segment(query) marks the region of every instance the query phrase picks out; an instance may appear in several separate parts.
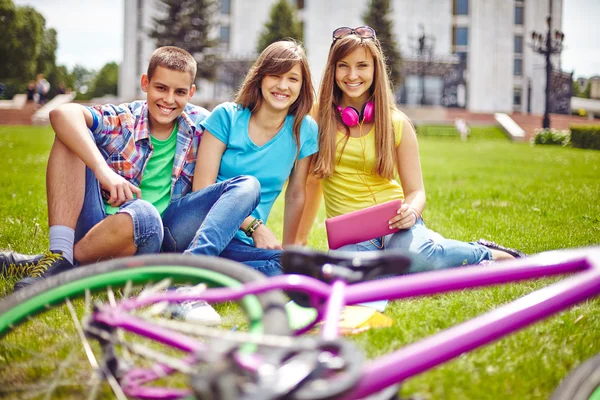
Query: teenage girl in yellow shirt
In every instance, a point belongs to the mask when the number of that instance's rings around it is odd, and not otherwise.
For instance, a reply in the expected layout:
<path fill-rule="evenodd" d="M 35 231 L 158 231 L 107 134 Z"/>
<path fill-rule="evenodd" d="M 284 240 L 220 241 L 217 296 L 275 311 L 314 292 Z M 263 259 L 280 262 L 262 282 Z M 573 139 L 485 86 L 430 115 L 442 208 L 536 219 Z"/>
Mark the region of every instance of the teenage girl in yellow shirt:
<path fill-rule="evenodd" d="M 436 269 L 479 263 L 486 260 L 498 260 L 522 255 L 518 251 L 502 247 L 492 242 L 470 243 L 447 239 L 426 227 L 421 217 L 426 201 L 416 135 L 410 120 L 396 108 L 380 44 L 373 29 L 367 26 L 355 28 L 342 27 L 333 31 L 333 40 L 321 84 L 316 115 L 319 128 L 319 151 L 314 160 L 312 172 L 317 179 L 312 181 L 312 196 L 303 216 L 300 240 L 306 239 L 318 208 L 322 190 L 328 218 L 396 199 L 402 199 L 403 203 L 396 215 L 390 215 L 389 222 L 390 230 L 398 227 L 400 231 L 375 239 L 342 247 L 340 250 L 366 251 L 370 250 L 403 249 L 425 256 L 430 266 Z M 396 172 L 401 182 L 395 180 Z"/>

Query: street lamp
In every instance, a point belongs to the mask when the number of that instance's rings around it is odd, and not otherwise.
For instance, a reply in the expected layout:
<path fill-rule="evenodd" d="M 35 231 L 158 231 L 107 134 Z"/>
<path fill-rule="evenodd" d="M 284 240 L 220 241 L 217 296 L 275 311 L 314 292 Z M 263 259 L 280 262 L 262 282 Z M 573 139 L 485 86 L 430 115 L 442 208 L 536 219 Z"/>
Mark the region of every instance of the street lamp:
<path fill-rule="evenodd" d="M 418 52 L 421 66 L 420 70 L 421 74 L 421 97 L 420 104 L 425 106 L 426 102 L 425 87 L 425 82 L 426 64 L 428 60 L 426 62 L 426 55 L 430 60 L 435 44 L 435 39 L 433 36 L 425 34 L 424 25 L 420 23 L 420 29 L 421 33 L 417 40 L 418 40 L 417 52 Z"/>
<path fill-rule="evenodd" d="M 549 105 L 552 67 L 551 60 L 551 55 L 556 54 L 560 54 L 563 48 L 562 44 L 564 40 L 564 33 L 558 30 L 552 31 L 552 4 L 550 1 L 550 14 L 547 18 L 548 31 L 545 36 L 541 33 L 534 31 L 532 33 L 532 47 L 534 51 L 544 56 L 545 56 L 546 68 L 545 107 L 543 121 L 543 128 L 546 129 L 550 128 Z"/>

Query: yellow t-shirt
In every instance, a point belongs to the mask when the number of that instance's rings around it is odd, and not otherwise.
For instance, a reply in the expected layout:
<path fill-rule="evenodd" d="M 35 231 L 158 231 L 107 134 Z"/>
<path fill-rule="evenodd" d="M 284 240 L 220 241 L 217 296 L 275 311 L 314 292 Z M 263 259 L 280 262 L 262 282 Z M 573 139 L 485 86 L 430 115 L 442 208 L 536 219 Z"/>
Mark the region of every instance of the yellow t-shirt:
<path fill-rule="evenodd" d="M 384 178 L 374 172 L 375 159 L 376 158 L 374 126 L 367 134 L 359 138 L 350 137 L 344 149 L 345 132 L 337 132 L 336 162 L 334 166 L 334 172 L 331 177 L 322 180 L 322 184 L 327 218 L 333 217 L 399 198 L 404 199 L 402 187 L 398 181 Z M 395 135 L 395 146 L 399 146 L 402 136 L 402 129 L 405 118 L 402 113 L 393 110 L 392 118 Z M 343 157 L 339 157 L 343 147 Z"/>

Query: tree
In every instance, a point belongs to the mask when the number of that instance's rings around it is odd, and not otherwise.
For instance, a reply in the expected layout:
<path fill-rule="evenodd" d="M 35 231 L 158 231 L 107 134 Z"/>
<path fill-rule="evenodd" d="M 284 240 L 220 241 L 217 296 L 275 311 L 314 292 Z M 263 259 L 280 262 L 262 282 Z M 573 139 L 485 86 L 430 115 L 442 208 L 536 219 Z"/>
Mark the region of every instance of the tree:
<path fill-rule="evenodd" d="M 363 16 L 366 25 L 370 26 L 376 30 L 377 37 L 381 43 L 382 48 L 390 74 L 390 79 L 393 86 L 401 82 L 401 64 L 402 62 L 401 55 L 393 35 L 393 23 L 390 15 L 391 13 L 390 0 L 371 0 L 367 10 Z"/>
<path fill-rule="evenodd" d="M 258 53 L 262 52 L 267 46 L 276 41 L 288 38 L 291 38 L 303 42 L 303 29 L 302 25 L 296 18 L 295 13 L 296 9 L 292 6 L 288 0 L 278 0 L 272 7 L 270 13 L 269 21 L 265 24 L 264 28 L 259 37 L 257 48 Z"/>
<path fill-rule="evenodd" d="M 162 16 L 153 18 L 154 26 L 150 33 L 150 37 L 157 40 L 157 46 L 175 46 L 185 49 L 195 57 L 198 62 L 198 71 L 196 77 L 211 80 L 215 78 L 217 63 L 217 55 L 214 49 L 218 44 L 218 40 L 210 37 L 213 29 L 213 23 L 218 7 L 218 0 L 159 0 L 163 7 Z"/>
<path fill-rule="evenodd" d="M 90 88 L 94 79 L 96 72 L 88 69 L 80 65 L 75 65 L 71 73 L 73 80 L 73 85 L 74 89 L 78 92 L 87 92 Z"/>
<path fill-rule="evenodd" d="M 91 95 L 92 98 L 105 96 L 106 95 L 117 95 L 118 85 L 118 74 L 119 68 L 118 63 L 112 62 L 104 65 L 95 77 L 94 82 L 92 86 Z"/>
<path fill-rule="evenodd" d="M 37 59 L 40 52 L 45 23 L 43 16 L 30 7 L 15 7 L 11 0 L 0 0 L 0 36 L 0 80 L 20 84 L 33 78 L 37 71 Z"/>
<path fill-rule="evenodd" d="M 582 97 L 581 87 L 578 81 L 576 80 L 575 79 L 572 83 L 572 96 L 575 97 Z"/>
<path fill-rule="evenodd" d="M 55 29 L 51 28 L 50 29 L 44 30 L 40 47 L 40 51 L 36 60 L 37 67 L 35 72 L 47 75 L 51 74 L 56 67 L 56 51 L 58 46 L 57 37 L 57 33 Z"/>
<path fill-rule="evenodd" d="M 591 80 L 588 80 L 587 83 L 585 90 L 583 92 L 581 97 L 586 98 L 591 98 Z"/>
<path fill-rule="evenodd" d="M 47 79 L 51 85 L 51 93 L 56 93 L 61 83 L 64 84 L 66 89 L 74 89 L 74 78 L 73 74 L 68 71 L 67 67 L 63 65 L 60 65 L 56 67 L 48 74 Z"/>

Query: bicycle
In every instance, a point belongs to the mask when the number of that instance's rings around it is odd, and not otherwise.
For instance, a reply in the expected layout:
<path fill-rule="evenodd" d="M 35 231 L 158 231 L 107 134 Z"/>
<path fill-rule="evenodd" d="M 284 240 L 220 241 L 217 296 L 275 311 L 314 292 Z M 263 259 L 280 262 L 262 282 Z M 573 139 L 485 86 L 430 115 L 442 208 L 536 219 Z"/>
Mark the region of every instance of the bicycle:
<path fill-rule="evenodd" d="M 404 275 L 407 271 L 422 268 L 417 259 L 402 253 L 331 253 L 327 255 L 303 249 L 292 249 L 283 254 L 283 263 L 287 275 L 267 279 L 248 268 L 223 259 L 166 255 L 137 257 L 102 263 L 68 272 L 16 293 L 0 301 L 0 360 L 10 360 L 14 334 L 23 320 L 32 320 L 24 329 L 51 325 L 50 317 L 37 313 L 43 308 L 55 309 L 64 300 L 63 310 L 72 316 L 76 336 L 80 341 L 92 370 L 90 385 L 79 389 L 74 382 L 63 382 L 61 369 L 76 356 L 74 352 L 60 354 L 58 346 L 48 348 L 45 356 L 59 356 L 58 371 L 43 369 L 38 358 L 34 359 L 35 377 L 48 371 L 41 383 L 11 385 L 11 379 L 0 378 L 0 393 L 6 396 L 39 395 L 80 398 L 82 388 L 91 398 L 104 397 L 154 399 L 196 398 L 201 399 L 396 399 L 400 384 L 408 378 L 595 296 L 600 293 L 600 248 L 588 248 L 568 251 L 557 251 L 490 266 L 470 266 L 457 269 Z M 563 274 L 573 275 L 475 318 L 366 363 L 352 342 L 340 339 L 337 326 L 342 308 L 347 305 L 386 299 L 401 299 Z M 162 304 L 199 299 L 214 302 L 239 301 L 249 320 L 246 331 L 230 325 L 227 331 L 162 318 L 151 311 Z M 596 399 L 600 394 L 600 358 L 596 356 L 582 365 L 564 380 L 555 392 L 553 399 Z M 304 333 L 320 322 L 318 335 L 291 336 L 284 309 L 286 299 L 281 290 L 301 305 L 310 305 L 318 310 L 318 318 L 298 333 Z M 164 288 L 181 282 L 206 283 L 210 288 L 199 294 L 178 293 Z M 0 371 L 2 377 L 21 367 L 12 363 Z M 107 294 L 97 295 L 92 306 L 91 293 L 101 287 Z M 112 288 L 116 285 L 124 285 L 119 291 Z"/>

